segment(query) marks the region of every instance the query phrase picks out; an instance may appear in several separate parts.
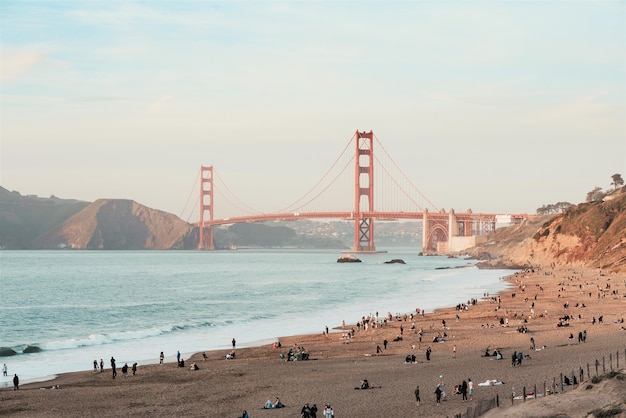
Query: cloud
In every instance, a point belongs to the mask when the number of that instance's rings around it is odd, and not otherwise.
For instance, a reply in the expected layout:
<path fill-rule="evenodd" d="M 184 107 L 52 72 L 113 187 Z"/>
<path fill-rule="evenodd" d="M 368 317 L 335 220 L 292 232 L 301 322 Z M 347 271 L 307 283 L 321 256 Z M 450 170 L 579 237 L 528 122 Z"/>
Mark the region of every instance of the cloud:
<path fill-rule="evenodd" d="M 4 83 L 17 80 L 24 74 L 32 70 L 34 67 L 45 59 L 45 55 L 38 51 L 25 49 L 23 50 L 3 50 L 0 52 L 1 62 L 0 82 Z"/>

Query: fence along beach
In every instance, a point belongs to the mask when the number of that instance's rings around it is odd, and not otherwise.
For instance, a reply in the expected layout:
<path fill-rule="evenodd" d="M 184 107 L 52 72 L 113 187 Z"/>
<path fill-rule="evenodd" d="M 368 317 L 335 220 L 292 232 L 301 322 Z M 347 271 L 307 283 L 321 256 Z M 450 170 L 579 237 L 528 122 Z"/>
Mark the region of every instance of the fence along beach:
<path fill-rule="evenodd" d="M 475 304 L 459 301 L 459 306 L 442 309 L 411 319 L 409 311 L 379 327 L 357 330 L 356 324 L 331 324 L 330 332 L 311 335 L 282 336 L 280 349 L 267 345 L 236 350 L 236 359 L 226 360 L 227 349 L 206 352 L 207 360 L 199 352 L 186 360 L 186 364 L 198 363 L 199 370 L 180 368 L 174 363 L 139 366 L 136 376 L 112 379 L 107 366 L 104 373 L 82 372 L 64 374 L 52 381 L 21 386 L 19 391 L 4 389 L 0 393 L 4 412 L 11 416 L 79 416 L 87 414 L 103 416 L 186 416 L 237 417 L 246 409 L 252 417 L 296 417 L 305 403 L 323 405 L 330 403 L 338 417 L 409 416 L 453 416 L 499 397 L 501 410 L 509 405 L 511 396 L 545 384 L 584 368 L 583 382 L 588 383 L 595 373 L 595 361 L 611 360 L 611 368 L 622 368 L 625 361 L 626 274 L 612 274 L 593 269 L 556 267 L 516 273 L 507 278 L 513 286 L 497 295 L 487 295 Z M 452 392 L 454 387 L 469 378 L 474 382 L 473 400 L 465 402 Z M 311 360 L 290 362 L 280 358 L 291 347 L 305 347 Z M 446 398 L 437 407 L 434 390 L 441 379 L 445 382 Z M 265 401 L 279 397 L 286 408 L 272 410 L 261 409 Z M 524 353 L 521 366 L 511 366 L 513 351 Z M 503 360 L 484 356 L 486 350 L 502 352 Z M 354 390 L 366 378 L 374 389 Z M 421 404 L 416 406 L 413 391 L 420 385 Z M 587 330 L 585 342 L 578 342 L 578 333 Z M 406 356 L 415 355 L 415 363 L 405 364 Z M 432 352 L 429 361 L 424 354 L 429 346 Z M 482 386 L 488 380 L 502 384 Z M 355 311 L 355 318 L 370 313 Z M 590 401 L 603 401 L 596 393 Z M 443 342 L 432 342 L 439 333 Z M 535 350 L 531 350 L 531 336 L 535 343 Z M 382 349 L 384 340 L 388 341 L 386 349 Z M 544 400 L 562 395 L 549 395 Z"/>

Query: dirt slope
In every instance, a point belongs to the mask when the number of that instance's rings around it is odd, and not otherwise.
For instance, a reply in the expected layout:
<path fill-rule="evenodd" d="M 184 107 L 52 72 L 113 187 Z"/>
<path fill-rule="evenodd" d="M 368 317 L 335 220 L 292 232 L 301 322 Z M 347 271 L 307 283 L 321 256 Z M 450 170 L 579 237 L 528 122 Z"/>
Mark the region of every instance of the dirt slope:
<path fill-rule="evenodd" d="M 580 204 L 569 209 L 562 214 L 542 216 L 529 220 L 522 224 L 496 230 L 492 235 L 488 237 L 488 241 L 467 251 L 470 255 L 486 261 L 482 267 L 509 267 L 516 268 L 534 265 L 567 265 L 600 268 L 609 271 L 624 271 L 626 267 L 626 193 L 618 193 L 610 196 L 605 201 Z"/>

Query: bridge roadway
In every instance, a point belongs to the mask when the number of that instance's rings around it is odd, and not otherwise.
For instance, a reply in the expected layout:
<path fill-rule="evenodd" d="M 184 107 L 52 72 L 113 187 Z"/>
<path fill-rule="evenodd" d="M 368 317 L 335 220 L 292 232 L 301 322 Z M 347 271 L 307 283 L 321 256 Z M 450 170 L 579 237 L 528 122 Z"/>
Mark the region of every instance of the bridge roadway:
<path fill-rule="evenodd" d="M 245 223 L 269 221 L 289 221 L 301 219 L 337 219 L 354 221 L 356 219 L 355 212 L 296 212 L 294 213 L 284 213 L 262 214 L 210 220 L 205 220 L 203 226 L 206 227 L 231 224 L 236 223 Z M 424 212 L 376 212 L 359 212 L 358 219 L 369 218 L 388 221 L 401 219 L 424 220 Z M 453 213 L 458 221 L 495 221 L 497 214 L 483 214 L 471 213 Z M 448 221 L 450 213 L 445 212 L 427 212 L 427 216 L 429 220 Z M 199 222 L 194 225 L 200 226 Z"/>

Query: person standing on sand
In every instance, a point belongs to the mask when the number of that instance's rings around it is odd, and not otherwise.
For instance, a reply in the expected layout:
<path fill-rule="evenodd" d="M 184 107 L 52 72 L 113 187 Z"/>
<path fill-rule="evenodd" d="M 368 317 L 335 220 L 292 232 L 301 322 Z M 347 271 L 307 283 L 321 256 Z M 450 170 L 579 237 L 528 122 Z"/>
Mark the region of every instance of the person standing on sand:
<path fill-rule="evenodd" d="M 98 363 L 96 359 L 95 358 L 93 362 L 94 372 L 97 372 L 98 368 Z"/>
<path fill-rule="evenodd" d="M 468 385 L 466 381 L 464 379 L 461 385 L 461 389 L 462 399 L 463 402 L 467 401 L 467 397 Z"/>
<path fill-rule="evenodd" d="M 160 363 L 158 364 L 163 364 L 164 360 L 164 355 L 163 351 L 161 351 L 159 357 Z"/>
<path fill-rule="evenodd" d="M 180 358 L 181 356 L 180 351 L 177 351 L 177 363 L 180 364 Z"/>
<path fill-rule="evenodd" d="M 441 402 L 441 389 L 439 385 L 437 385 L 435 390 L 436 400 L 436 405 L 439 406 Z"/>
<path fill-rule="evenodd" d="M 232 342 L 232 348 L 235 349 L 236 343 L 236 341 L 234 337 L 231 342 Z"/>
<path fill-rule="evenodd" d="M 104 369 L 104 363 L 102 357 L 100 360 L 100 372 L 102 373 Z"/>
<path fill-rule="evenodd" d="M 330 404 L 326 404 L 326 405 L 323 411 L 324 417 L 325 418 L 330 418 L 334 417 L 334 412 Z"/>
<path fill-rule="evenodd" d="M 14 373 L 13 382 L 14 386 L 14 390 L 19 390 L 19 378 L 16 373 L 15 375 Z"/>
<path fill-rule="evenodd" d="M 468 387 L 469 397 L 469 401 L 471 401 L 473 400 L 474 384 L 470 377 L 469 379 L 468 377 Z"/>
<path fill-rule="evenodd" d="M 117 374 L 116 369 L 116 362 L 113 356 L 112 356 L 110 361 L 112 370 L 112 379 L 116 379 L 115 378 Z"/>
<path fill-rule="evenodd" d="M 3 376 L 7 376 L 8 371 L 8 367 L 7 367 L 6 363 L 4 363 L 2 369 Z"/>
<path fill-rule="evenodd" d="M 420 389 L 418 384 L 414 392 L 415 396 L 416 406 L 419 406 L 421 402 L 420 395 Z"/>
<path fill-rule="evenodd" d="M 133 363 L 132 368 L 133 376 L 137 375 L 136 374 L 137 368 L 137 363 L 135 363 L 137 362 Z"/>

